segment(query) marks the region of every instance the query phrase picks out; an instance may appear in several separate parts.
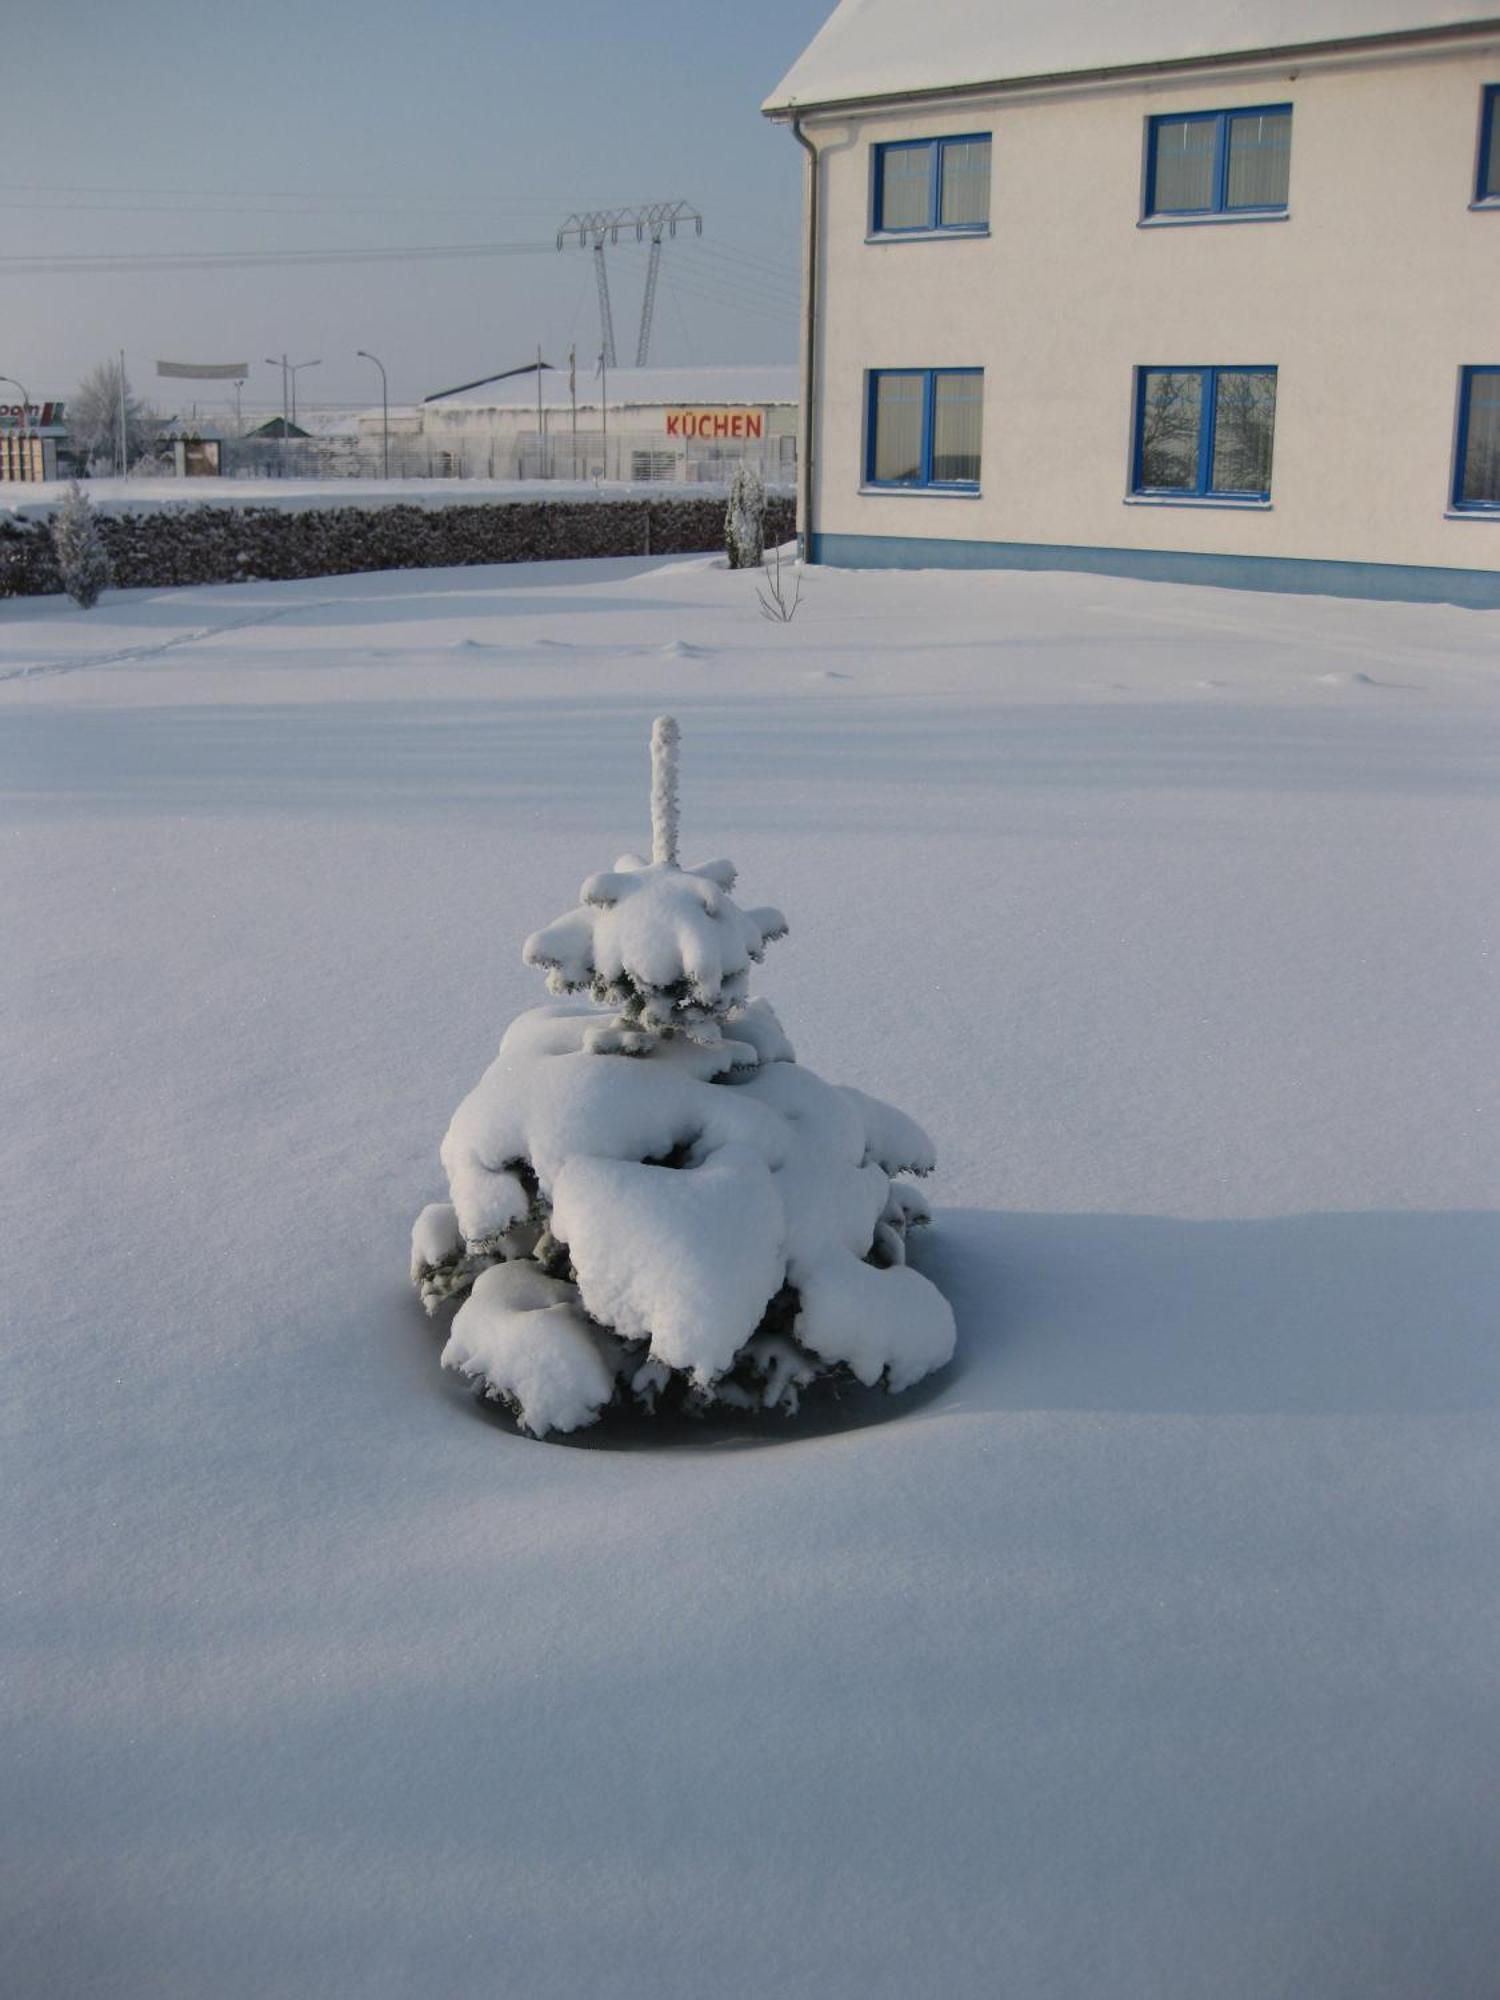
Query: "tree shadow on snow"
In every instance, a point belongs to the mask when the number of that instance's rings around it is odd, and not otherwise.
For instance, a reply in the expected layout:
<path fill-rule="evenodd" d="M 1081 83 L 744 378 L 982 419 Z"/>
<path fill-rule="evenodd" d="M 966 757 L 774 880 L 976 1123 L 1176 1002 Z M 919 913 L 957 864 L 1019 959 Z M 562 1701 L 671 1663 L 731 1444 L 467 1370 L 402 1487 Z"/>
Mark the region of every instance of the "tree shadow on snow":
<path fill-rule="evenodd" d="M 1134 1415 L 1444 1415 L 1500 1409 L 1500 1339 L 1496 1339 L 1496 1302 L 1500 1297 L 1500 1214 L 1482 1211 L 1335 1213 L 1240 1221 L 1197 1221 L 1166 1217 L 945 1210 L 915 1244 L 913 1261 L 945 1292 L 958 1316 L 958 1351 L 950 1365 L 900 1396 L 846 1382 L 815 1387 L 797 1414 L 612 1410 L 592 1427 L 546 1443 L 609 1451 L 721 1451 L 791 1444 L 918 1417 L 925 1421 L 1036 1411 Z M 444 1373 L 441 1392 L 479 1422 L 531 1444 L 509 1414 Z"/>
<path fill-rule="evenodd" d="M 955 1305 L 960 1339 L 951 1381 L 931 1414 L 1040 1410 L 1135 1414 L 1431 1415 L 1500 1408 L 1500 1356 L 1496 1306 L 1500 1296 L 1500 1214 L 1482 1211 L 1324 1213 L 1256 1220 L 1202 1221 L 1114 1214 L 1043 1214 L 940 1210 L 923 1247 L 923 1268 Z"/>

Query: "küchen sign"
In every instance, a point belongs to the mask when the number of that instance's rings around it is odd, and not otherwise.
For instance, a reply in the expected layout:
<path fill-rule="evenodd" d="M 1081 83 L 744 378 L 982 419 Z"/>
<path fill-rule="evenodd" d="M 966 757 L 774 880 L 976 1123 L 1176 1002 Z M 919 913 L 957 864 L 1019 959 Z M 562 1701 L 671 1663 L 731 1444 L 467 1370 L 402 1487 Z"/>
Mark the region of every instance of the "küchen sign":
<path fill-rule="evenodd" d="M 669 409 L 665 412 L 666 436 L 673 438 L 717 440 L 724 439 L 758 440 L 764 437 L 764 410 Z"/>

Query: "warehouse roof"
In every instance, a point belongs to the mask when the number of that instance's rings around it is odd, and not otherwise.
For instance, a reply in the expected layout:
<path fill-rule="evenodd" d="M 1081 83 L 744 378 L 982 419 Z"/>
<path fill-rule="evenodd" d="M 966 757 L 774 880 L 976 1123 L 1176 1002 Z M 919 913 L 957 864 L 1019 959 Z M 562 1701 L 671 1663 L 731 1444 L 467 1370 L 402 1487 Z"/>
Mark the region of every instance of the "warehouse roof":
<path fill-rule="evenodd" d="M 621 368 L 608 371 L 607 390 L 609 407 L 668 405 L 685 406 L 796 404 L 799 398 L 799 372 L 796 365 L 726 365 L 692 368 Z M 459 393 L 434 398 L 423 407 L 437 411 L 454 406 L 535 410 L 537 402 L 537 376 L 533 373 L 487 384 L 481 382 Z M 544 408 L 570 408 L 569 371 L 565 364 L 545 371 L 541 377 Z M 596 367 L 580 361 L 577 371 L 577 397 L 580 407 L 598 405 L 604 384 Z"/>
<path fill-rule="evenodd" d="M 1500 11 L 1488 0 L 1130 0 L 923 0 L 840 0 L 826 24 L 762 107 L 771 113 L 873 97 L 895 96 L 1083 72 L 1144 67 L 1471 24 L 1500 28 Z"/>

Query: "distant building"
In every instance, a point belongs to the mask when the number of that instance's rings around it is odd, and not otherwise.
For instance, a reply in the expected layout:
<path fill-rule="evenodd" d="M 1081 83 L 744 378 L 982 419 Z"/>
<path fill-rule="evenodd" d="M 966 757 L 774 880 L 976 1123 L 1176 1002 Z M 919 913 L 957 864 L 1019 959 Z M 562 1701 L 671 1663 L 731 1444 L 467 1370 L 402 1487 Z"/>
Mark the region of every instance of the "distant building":
<path fill-rule="evenodd" d="M 579 370 L 572 390 L 567 367 L 542 371 L 540 409 L 536 373 L 488 383 L 389 411 L 392 475 L 715 482 L 727 479 L 736 460 L 749 459 L 771 483 L 790 484 L 795 476 L 798 420 L 796 367 L 788 365 L 677 369 L 609 370 L 607 381 Z M 366 463 L 379 456 L 382 418 L 378 408 L 359 415 L 360 453 Z"/>
<path fill-rule="evenodd" d="M 59 446 L 66 448 L 68 435 L 65 423 L 65 405 L 60 399 L 22 406 L 21 402 L 0 403 L 0 481 L 33 483 L 57 478 L 59 470 Z"/>
<path fill-rule="evenodd" d="M 248 440 L 301 441 L 312 441 L 314 433 L 285 418 L 278 416 L 244 432 L 244 437 Z"/>
<path fill-rule="evenodd" d="M 801 520 L 812 558 L 839 564 L 1056 568 L 1323 592 L 1500 603 L 1500 10 L 1479 0 L 1202 0 L 1192 7 L 1092 0 L 844 0 L 765 106 L 808 150 Z"/>

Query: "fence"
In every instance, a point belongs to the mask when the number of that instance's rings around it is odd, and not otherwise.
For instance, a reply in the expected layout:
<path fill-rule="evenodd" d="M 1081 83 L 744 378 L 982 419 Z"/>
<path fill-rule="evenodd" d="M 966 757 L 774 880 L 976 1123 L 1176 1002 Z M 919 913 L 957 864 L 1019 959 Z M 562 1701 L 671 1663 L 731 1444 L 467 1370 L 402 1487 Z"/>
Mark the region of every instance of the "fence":
<path fill-rule="evenodd" d="M 392 433 L 389 446 L 390 476 L 405 479 L 481 479 L 505 481 L 594 481 L 726 486 L 737 462 L 752 464 L 769 487 L 793 487 L 796 475 L 795 436 L 773 437 L 753 446 L 698 444 L 668 445 L 659 431 L 566 430 L 540 438 L 535 431 L 504 434 L 455 432 L 447 437 Z M 379 436 L 365 433 L 359 438 L 224 440 L 223 472 L 236 478 L 379 479 L 385 460 Z"/>

